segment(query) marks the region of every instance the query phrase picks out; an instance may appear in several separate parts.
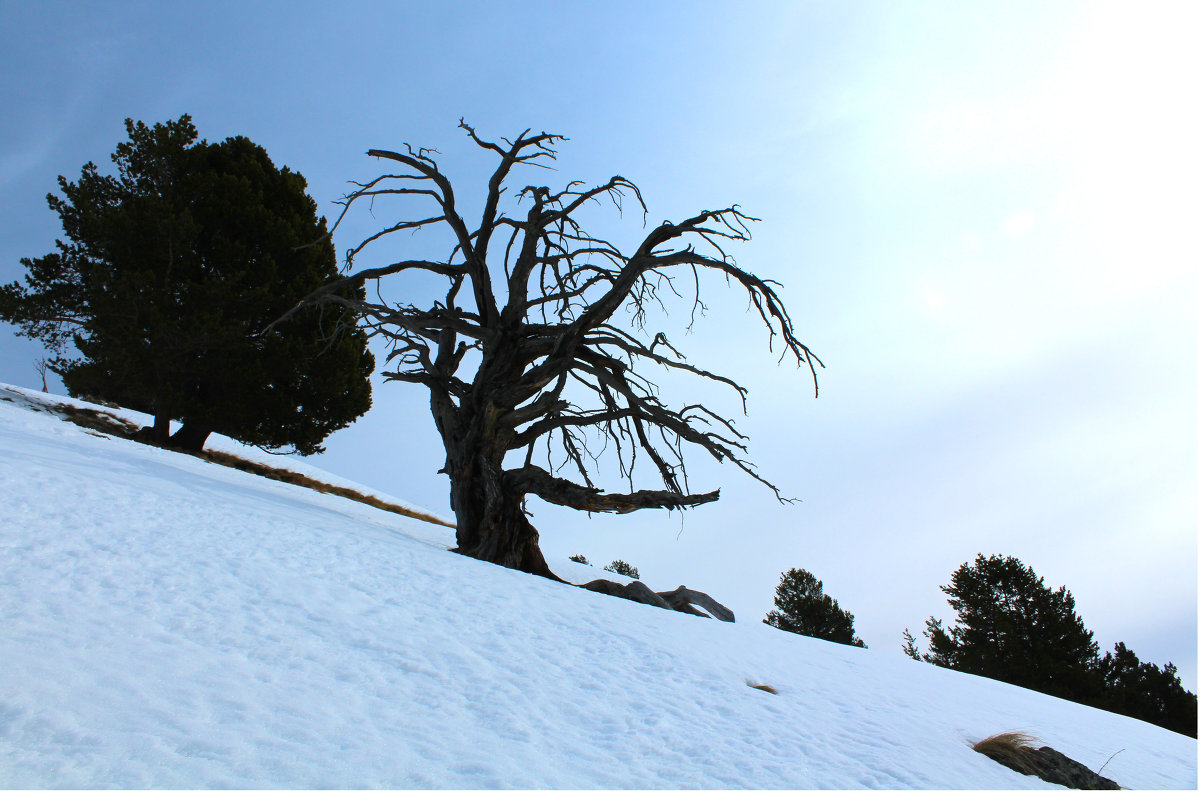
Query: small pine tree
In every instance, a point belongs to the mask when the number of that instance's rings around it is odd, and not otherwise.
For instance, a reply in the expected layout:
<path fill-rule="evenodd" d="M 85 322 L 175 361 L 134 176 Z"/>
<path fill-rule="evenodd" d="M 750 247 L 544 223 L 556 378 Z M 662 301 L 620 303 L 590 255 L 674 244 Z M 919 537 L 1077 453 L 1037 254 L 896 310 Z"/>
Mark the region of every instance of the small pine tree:
<path fill-rule="evenodd" d="M 590 562 L 585 556 L 581 554 L 576 554 L 568 557 L 570 561 L 586 565 L 591 566 Z"/>
<path fill-rule="evenodd" d="M 639 573 L 637 568 L 622 560 L 617 559 L 606 566 L 602 569 L 635 579 L 640 579 Z"/>
<path fill-rule="evenodd" d="M 782 630 L 844 644 L 866 648 L 865 643 L 854 634 L 852 614 L 840 608 L 836 600 L 823 593 L 823 583 L 806 570 L 792 569 L 782 574 L 774 600 L 777 610 L 771 610 L 763 621 L 767 624 Z"/>

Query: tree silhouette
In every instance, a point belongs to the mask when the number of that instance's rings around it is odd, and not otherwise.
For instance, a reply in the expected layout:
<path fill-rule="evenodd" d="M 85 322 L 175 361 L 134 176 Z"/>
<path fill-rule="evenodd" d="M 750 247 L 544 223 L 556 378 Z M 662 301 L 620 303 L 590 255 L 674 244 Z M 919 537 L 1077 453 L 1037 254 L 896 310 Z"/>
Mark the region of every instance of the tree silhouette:
<path fill-rule="evenodd" d="M 118 144 L 112 158 L 118 173 L 103 175 L 94 163 L 86 163 L 77 182 L 58 178 L 63 198 L 50 194 L 47 201 L 60 217 L 66 241 L 58 241 L 57 252 L 21 262 L 28 270 L 23 282 L 0 286 L 0 318 L 19 325 L 19 334 L 39 339 L 59 356 L 49 363 L 72 394 L 98 397 L 154 415 L 153 441 L 198 451 L 213 430 L 265 448 L 291 448 L 306 454 L 320 451 L 320 441 L 370 408 L 370 374 L 374 366 L 364 333 L 353 328 L 337 307 L 296 312 L 291 321 L 264 332 L 267 325 L 312 290 L 338 277 L 335 252 L 302 175 L 274 165 L 264 149 L 242 136 L 211 144 L 199 140 L 189 115 L 153 127 L 126 119 L 128 141 Z M 171 419 L 182 420 L 182 429 L 168 438 Z M 79 356 L 62 356 L 69 341 Z"/>
<path fill-rule="evenodd" d="M 1171 662 L 1160 668 L 1154 664 L 1142 661 L 1123 642 L 1117 642 L 1112 652 L 1108 652 L 1097 662 L 1097 670 L 1103 690 L 1102 696 L 1093 704 L 1104 709 L 1141 719 L 1194 738 L 1197 736 L 1197 697 L 1183 687 L 1176 668 Z"/>
<path fill-rule="evenodd" d="M 1052 591 L 1031 568 L 1015 558 L 978 555 L 973 564 L 964 563 L 953 573 L 950 585 L 941 588 L 956 611 L 956 623 L 947 630 L 939 619 L 928 618 L 924 634 L 929 640 L 929 651 L 921 653 L 911 632 L 904 630 L 902 651 L 911 658 L 987 677 L 1136 718 L 1194 737 L 1196 733 L 1197 696 L 1184 688 L 1172 663 L 1161 668 L 1141 660 L 1120 641 L 1101 659 L 1091 633 L 1076 614 L 1073 596 L 1063 587 Z"/>
<path fill-rule="evenodd" d="M 731 379 L 691 365 L 662 333 L 646 330 L 647 319 L 678 288 L 677 273 L 693 281 L 692 315 L 704 308 L 698 292 L 701 275 L 710 272 L 741 288 L 783 353 L 812 370 L 820 363 L 798 339 L 773 284 L 737 267 L 723 246 L 749 239 L 749 217 L 734 206 L 655 226 L 630 253 L 584 230 L 580 217 L 587 206 L 604 201 L 646 209 L 637 186 L 619 175 L 593 187 L 574 180 L 561 189 L 528 185 L 515 192 L 518 213 L 507 215 L 502 206 L 514 168 L 553 161 L 561 135 L 525 133 L 500 143 L 482 139 L 470 125 L 459 122 L 469 139 L 499 160 L 487 184 L 478 223 L 469 224 L 460 211 L 455 190 L 428 149 L 372 150 L 367 154 L 399 168 L 360 185 L 344 199 L 344 212 L 363 201 L 378 210 L 387 199 L 409 202 L 399 217 L 346 253 L 347 278 L 310 295 L 301 305 L 317 303 L 354 309 L 367 332 L 390 341 L 388 379 L 427 387 L 434 421 L 443 441 L 452 508 L 457 520 L 457 551 L 470 556 L 552 578 L 524 509 L 526 496 L 589 512 L 625 513 L 642 508 L 685 508 L 716 501 L 720 491 L 690 493 L 684 463 L 684 448 L 693 447 L 734 465 L 780 494 L 744 457 L 746 439 L 730 421 L 701 404 L 666 405 L 644 371 L 652 365 L 726 385 L 744 399 L 747 391 Z M 431 227 L 449 230 L 445 257 L 430 259 L 412 258 L 354 272 L 357 257 L 384 237 Z M 443 278 L 444 298 L 420 307 L 384 299 L 353 299 L 344 294 L 345 287 L 404 274 Z M 604 449 L 614 454 L 631 492 L 603 492 L 592 480 L 588 467 Z M 640 460 L 649 460 L 663 488 L 633 490 L 633 470 Z M 623 307 L 631 321 L 623 324 L 616 314 Z"/>
<path fill-rule="evenodd" d="M 769 612 L 763 622 L 782 630 L 844 644 L 866 648 L 865 642 L 854 634 L 854 615 L 840 608 L 837 601 L 823 591 L 823 583 L 806 570 L 793 568 L 782 574 L 774 600 L 776 609 Z"/>
<path fill-rule="evenodd" d="M 1063 587 L 1052 591 L 1032 568 L 1013 557 L 979 555 L 973 563 L 963 563 L 952 575 L 950 585 L 941 587 L 956 612 L 956 623 L 947 630 L 932 616 L 925 625 L 930 649 L 921 658 L 934 664 L 988 677 L 1057 696 L 1082 701 L 1094 696 L 1094 680 L 1091 671 L 1097 655 L 1097 646 L 1075 610 L 1074 596 Z"/>

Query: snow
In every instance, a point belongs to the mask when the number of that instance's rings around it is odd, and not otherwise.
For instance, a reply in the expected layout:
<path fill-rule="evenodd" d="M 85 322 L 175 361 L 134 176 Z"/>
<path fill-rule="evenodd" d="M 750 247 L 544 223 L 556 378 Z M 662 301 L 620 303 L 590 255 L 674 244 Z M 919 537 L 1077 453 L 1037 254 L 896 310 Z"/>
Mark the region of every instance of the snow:
<path fill-rule="evenodd" d="M 746 614 L 735 625 L 669 612 L 558 584 L 447 553 L 453 530 L 155 448 L 93 433 L 29 407 L 45 395 L 0 386 L 0 786 L 22 788 L 1052 788 L 972 752 L 969 742 L 1000 731 L 1023 730 L 1095 770 L 1114 754 L 1103 774 L 1130 788 L 1196 788 L 1196 741 L 1148 724 L 992 681 L 880 653 L 782 633 Z M 551 565 L 577 580 L 613 575 L 561 559 Z M 773 685 L 778 696 L 752 689 L 747 682 Z M 648 582 L 656 590 L 681 582 Z"/>

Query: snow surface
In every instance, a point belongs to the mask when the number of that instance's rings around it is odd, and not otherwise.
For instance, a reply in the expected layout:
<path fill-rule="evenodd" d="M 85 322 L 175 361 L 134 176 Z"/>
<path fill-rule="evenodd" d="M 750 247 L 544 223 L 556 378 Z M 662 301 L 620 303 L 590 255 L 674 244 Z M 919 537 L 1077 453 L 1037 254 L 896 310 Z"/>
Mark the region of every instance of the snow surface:
<path fill-rule="evenodd" d="M 999 683 L 880 653 L 782 633 L 745 614 L 735 625 L 662 610 L 558 584 L 451 554 L 452 530 L 151 447 L 93 433 L 27 406 L 44 394 L 0 388 L 0 787 L 177 788 L 1053 788 L 972 752 L 968 742 L 1005 730 L 1023 730 L 1096 770 L 1112 756 L 1103 774 L 1130 788 L 1196 788 L 1196 741 L 1152 725 Z M 574 580 L 613 575 L 564 560 L 551 563 Z M 772 685 L 778 696 L 752 689 L 746 682 Z M 648 582 L 661 591 L 679 582 Z"/>

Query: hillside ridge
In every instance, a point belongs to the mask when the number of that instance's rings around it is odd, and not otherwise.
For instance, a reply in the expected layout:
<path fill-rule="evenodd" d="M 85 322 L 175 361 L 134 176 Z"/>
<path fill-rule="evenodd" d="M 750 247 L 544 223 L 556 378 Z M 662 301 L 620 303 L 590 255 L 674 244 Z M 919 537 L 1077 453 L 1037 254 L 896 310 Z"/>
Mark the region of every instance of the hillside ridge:
<path fill-rule="evenodd" d="M 0 610 L 7 618 L 0 640 L 0 779 L 12 787 L 565 788 L 1047 788 L 1049 784 L 1010 770 L 971 750 L 971 743 L 1004 730 L 1022 730 L 1095 770 L 1130 788 L 1195 788 L 1196 741 L 1135 720 L 904 658 L 797 636 L 755 623 L 727 623 L 654 609 L 446 553 L 452 534 L 447 528 L 137 444 L 119 444 L 48 414 L 0 400 Z"/>
<path fill-rule="evenodd" d="M 165 447 L 166 451 L 185 454 L 269 479 L 280 481 L 352 500 L 403 516 L 452 528 L 456 525 L 449 520 L 346 487 L 329 483 L 286 468 L 270 465 L 228 452 L 206 449 L 199 452 Z M 35 392 L 0 384 L 0 389 L 8 394 L 0 393 L 0 399 L 14 403 L 13 395 L 34 410 L 44 410 L 82 427 L 126 440 L 136 440 L 142 425 L 114 412 L 119 406 L 96 402 L 85 398 L 69 402 L 54 398 L 38 399 Z M 122 410 L 127 415 L 135 411 Z"/>

